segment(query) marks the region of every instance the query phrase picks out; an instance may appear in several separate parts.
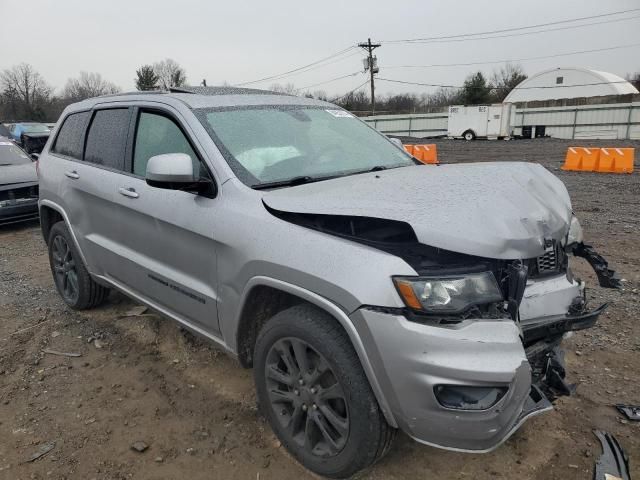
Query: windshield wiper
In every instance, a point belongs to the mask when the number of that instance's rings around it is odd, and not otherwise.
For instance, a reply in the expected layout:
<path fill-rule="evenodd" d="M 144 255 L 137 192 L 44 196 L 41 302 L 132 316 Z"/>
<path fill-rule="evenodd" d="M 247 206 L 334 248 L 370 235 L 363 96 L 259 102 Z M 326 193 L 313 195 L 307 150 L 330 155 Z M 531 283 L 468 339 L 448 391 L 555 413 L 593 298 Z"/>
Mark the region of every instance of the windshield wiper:
<path fill-rule="evenodd" d="M 372 172 L 386 170 L 388 167 L 381 165 L 377 165 L 368 170 L 370 172 Z"/>
<path fill-rule="evenodd" d="M 327 179 L 332 177 L 324 177 L 316 178 L 306 175 L 308 176 L 298 176 L 288 179 L 270 182 L 256 184 L 251 186 L 251 188 L 256 189 L 264 189 L 300 185 L 310 183 Z"/>

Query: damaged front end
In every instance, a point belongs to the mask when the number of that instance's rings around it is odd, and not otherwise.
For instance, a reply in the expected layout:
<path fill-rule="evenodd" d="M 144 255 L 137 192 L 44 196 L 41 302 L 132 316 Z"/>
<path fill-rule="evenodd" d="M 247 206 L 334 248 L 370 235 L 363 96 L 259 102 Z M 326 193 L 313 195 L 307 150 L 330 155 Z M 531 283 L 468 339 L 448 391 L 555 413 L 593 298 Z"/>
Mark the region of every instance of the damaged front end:
<path fill-rule="evenodd" d="M 583 330 L 593 327 L 599 317 L 608 307 L 606 303 L 593 308 L 588 305 L 584 283 L 574 278 L 568 266 L 568 254 L 586 259 L 595 272 L 601 288 L 621 288 L 620 280 L 615 271 L 609 268 L 607 261 L 590 246 L 582 243 L 581 233 L 577 239 L 566 246 L 552 249 L 555 258 L 560 259 L 556 267 L 551 269 L 552 276 L 548 276 L 548 285 L 540 289 L 535 280 L 531 281 L 524 305 L 520 308 L 520 320 L 525 351 L 532 369 L 532 383 L 540 389 L 550 401 L 554 401 L 557 397 L 572 394 L 576 386 L 567 382 L 564 361 L 564 352 L 561 347 L 561 341 L 568 332 Z M 540 265 L 540 259 L 536 259 L 535 265 Z"/>
<path fill-rule="evenodd" d="M 405 304 L 404 308 L 364 305 L 351 316 L 362 337 L 382 387 L 387 393 L 392 412 L 402 430 L 420 442 L 449 449 L 480 452 L 495 449 L 533 415 L 549 410 L 557 397 L 571 394 L 574 388 L 567 380 L 561 343 L 566 333 L 592 327 L 607 305 L 592 308 L 587 304 L 584 283 L 574 277 L 569 267 L 569 255 L 586 258 L 595 270 L 602 286 L 617 288 L 619 281 L 604 259 L 579 238 L 546 239 L 543 254 L 537 257 L 510 260 L 489 258 L 450 251 L 421 244 L 409 223 L 370 217 L 286 212 L 267 207 L 274 216 L 291 223 L 362 244 L 401 258 L 415 270 L 416 277 L 393 277 L 393 283 Z"/>

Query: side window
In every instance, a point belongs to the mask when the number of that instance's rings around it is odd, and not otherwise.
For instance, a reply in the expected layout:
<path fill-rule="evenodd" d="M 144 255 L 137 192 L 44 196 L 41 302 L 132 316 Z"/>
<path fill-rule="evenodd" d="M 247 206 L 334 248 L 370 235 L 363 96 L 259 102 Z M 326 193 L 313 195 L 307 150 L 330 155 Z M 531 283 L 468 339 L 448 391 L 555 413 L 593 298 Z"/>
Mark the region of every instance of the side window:
<path fill-rule="evenodd" d="M 79 112 L 68 116 L 61 127 L 51 152 L 81 160 L 84 141 L 85 124 L 91 112 Z"/>
<path fill-rule="evenodd" d="M 129 110 L 125 108 L 116 109 L 98 110 L 96 111 L 88 131 L 84 161 L 120 170 L 124 170 L 125 151 L 129 126 Z"/>
<path fill-rule="evenodd" d="M 194 165 L 194 171 L 204 173 L 204 169 L 200 169 L 200 164 L 198 158 L 184 134 L 174 121 L 165 116 L 149 112 L 141 112 L 139 118 L 135 140 L 134 154 L 133 159 L 133 174 L 141 176 L 145 176 L 147 163 L 150 158 L 156 155 L 172 153 L 184 153 L 190 156 Z"/>

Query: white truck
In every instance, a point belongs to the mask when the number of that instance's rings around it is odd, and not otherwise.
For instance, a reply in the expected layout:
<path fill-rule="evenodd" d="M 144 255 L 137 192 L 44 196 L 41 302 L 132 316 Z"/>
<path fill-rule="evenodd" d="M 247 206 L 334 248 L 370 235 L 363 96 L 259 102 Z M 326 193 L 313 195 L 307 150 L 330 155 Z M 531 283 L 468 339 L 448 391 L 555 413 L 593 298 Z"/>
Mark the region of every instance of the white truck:
<path fill-rule="evenodd" d="M 513 127 L 512 123 L 515 119 L 515 105 L 510 103 L 502 103 L 504 104 L 481 105 L 468 106 L 460 105 L 449 106 L 448 125 L 448 137 L 453 138 L 462 138 L 468 141 L 478 138 L 497 139 L 510 139 L 512 135 Z"/>

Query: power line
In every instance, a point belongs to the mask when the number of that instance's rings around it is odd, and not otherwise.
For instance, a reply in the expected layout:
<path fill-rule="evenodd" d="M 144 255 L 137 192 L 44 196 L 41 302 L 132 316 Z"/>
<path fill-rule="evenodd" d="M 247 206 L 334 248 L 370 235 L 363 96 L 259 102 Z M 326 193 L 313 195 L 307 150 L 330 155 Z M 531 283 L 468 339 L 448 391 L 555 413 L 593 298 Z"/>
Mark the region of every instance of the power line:
<path fill-rule="evenodd" d="M 568 26 L 525 32 L 479 37 L 463 38 L 459 39 L 443 40 L 423 42 L 408 42 L 408 44 L 417 45 L 433 43 L 443 43 L 462 42 L 480 40 L 494 39 L 512 37 L 517 37 L 542 33 L 567 30 L 585 27 L 588 26 L 604 24 L 609 24 L 617 22 L 632 20 L 640 17 L 640 16 L 634 16 L 625 18 L 596 22 L 587 23 L 579 25 Z"/>
<path fill-rule="evenodd" d="M 640 11 L 640 8 L 632 9 L 590 16 L 576 18 L 544 23 L 498 30 L 487 31 L 444 36 L 438 36 L 421 38 L 392 40 L 382 41 L 382 43 L 433 42 L 443 40 L 455 41 L 464 37 L 475 37 L 516 31 L 576 22 L 598 18 L 608 17 L 628 13 Z M 577 28 L 594 24 L 605 23 L 615 21 L 629 20 L 628 17 L 623 19 L 616 19 L 603 22 L 572 26 L 563 28 Z M 476 40 L 476 38 L 466 38 L 462 41 L 472 40 Z M 485 37 L 488 38 L 502 38 L 500 37 Z M 540 33 L 540 31 L 531 33 Z M 543 30 L 546 31 L 554 31 L 552 30 Z"/>
<path fill-rule="evenodd" d="M 338 77 L 328 80 L 310 85 L 304 87 L 300 87 L 300 90 L 304 90 L 318 86 L 326 84 L 342 79 L 354 76 L 363 72 L 359 71 L 356 71 L 356 72 Z"/>
<path fill-rule="evenodd" d="M 341 96 L 334 99 L 329 102 L 334 103 L 341 100 L 346 97 L 352 94 L 361 88 L 369 82 L 368 78 L 367 80 L 352 90 Z"/>
<path fill-rule="evenodd" d="M 306 73 L 312 71 L 316 69 L 321 68 L 340 62 L 350 58 L 356 55 L 360 55 L 362 53 L 359 51 L 355 51 L 348 55 L 337 58 L 330 61 L 313 66 L 309 68 L 292 73 L 287 75 L 284 74 L 276 76 L 278 77 L 270 80 L 279 80 L 284 78 L 291 77 Z"/>
<path fill-rule="evenodd" d="M 422 68 L 445 67 L 470 66 L 479 65 L 505 63 L 511 63 L 524 61 L 554 58 L 589 53 L 593 53 L 640 46 L 640 42 L 635 44 L 631 44 L 608 47 L 604 48 L 578 51 L 556 54 L 552 55 L 531 57 L 515 59 L 497 60 L 492 61 L 474 62 L 464 63 L 446 64 L 412 65 L 385 66 L 386 69 L 411 68 Z"/>
<path fill-rule="evenodd" d="M 578 87 L 599 85 L 612 84 L 629 83 L 625 80 L 606 82 L 599 82 L 583 84 L 562 85 L 544 86 L 518 87 L 511 88 L 507 86 L 498 87 L 484 86 L 486 87 L 478 86 L 472 86 L 468 87 L 452 85 L 438 84 L 430 84 L 417 82 L 413 82 L 391 79 L 377 77 L 378 80 L 387 82 L 411 85 L 434 87 L 450 88 L 454 89 L 475 88 L 481 88 L 491 90 L 509 89 L 514 90 L 541 89 Z"/>
<path fill-rule="evenodd" d="M 243 86 L 263 82 L 263 81 L 274 80 L 309 68 L 319 64 L 323 63 L 336 57 L 340 56 L 353 49 L 357 47 L 351 46 L 347 48 L 328 56 L 321 59 L 300 67 L 278 74 L 261 78 L 256 80 L 249 81 L 236 84 L 238 86 Z"/>

